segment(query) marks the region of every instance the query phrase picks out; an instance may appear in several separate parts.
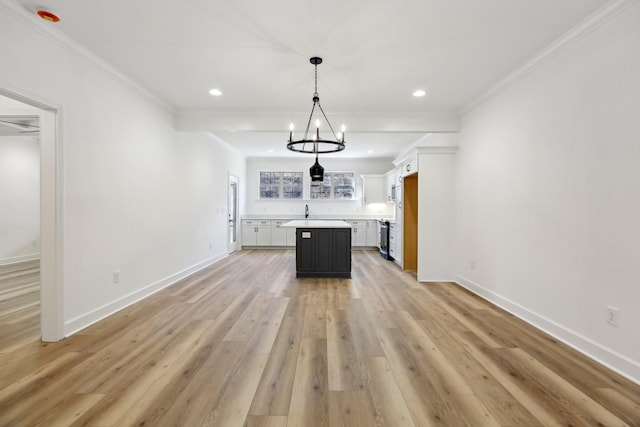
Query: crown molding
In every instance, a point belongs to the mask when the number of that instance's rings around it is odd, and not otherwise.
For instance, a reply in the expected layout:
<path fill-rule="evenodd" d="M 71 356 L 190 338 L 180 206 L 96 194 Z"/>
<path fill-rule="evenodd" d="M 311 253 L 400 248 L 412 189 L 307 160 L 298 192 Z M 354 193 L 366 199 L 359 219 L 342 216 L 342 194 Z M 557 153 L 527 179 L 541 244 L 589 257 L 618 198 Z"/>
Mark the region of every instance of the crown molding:
<path fill-rule="evenodd" d="M 637 3 L 639 0 L 611 0 L 595 12 L 536 54 L 523 64 L 510 73 L 487 91 L 464 106 L 460 111 L 460 117 L 463 117 L 507 88 L 548 61 L 610 20 L 621 13 L 629 7 Z"/>
<path fill-rule="evenodd" d="M 78 56 L 102 72 L 107 76 L 126 87 L 141 95 L 148 100 L 152 102 L 171 114 L 176 114 L 176 110 L 173 106 L 156 95 L 123 73 L 96 54 L 67 36 L 60 31 L 49 25 L 18 3 L 13 0 L 0 1 L 0 9 L 13 17 L 34 31 L 45 37 L 57 45 Z"/>

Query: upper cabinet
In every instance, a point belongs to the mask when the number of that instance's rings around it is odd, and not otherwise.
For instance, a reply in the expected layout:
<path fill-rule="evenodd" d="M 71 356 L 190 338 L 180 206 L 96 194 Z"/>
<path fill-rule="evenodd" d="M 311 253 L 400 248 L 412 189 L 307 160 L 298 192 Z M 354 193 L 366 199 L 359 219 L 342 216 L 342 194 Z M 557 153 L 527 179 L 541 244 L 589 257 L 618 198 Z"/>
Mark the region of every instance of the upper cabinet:
<path fill-rule="evenodd" d="M 387 200 L 386 187 L 385 189 L 386 180 L 385 175 L 361 175 L 363 182 L 363 203 L 385 203 Z"/>
<path fill-rule="evenodd" d="M 404 177 L 415 173 L 418 172 L 418 159 L 417 155 L 413 155 L 413 156 L 407 158 L 401 162 L 401 166 L 402 176 Z"/>
<path fill-rule="evenodd" d="M 395 201 L 395 193 L 396 177 L 396 173 L 395 169 L 390 171 L 385 174 L 385 182 L 386 198 L 386 202 L 390 203 Z"/>

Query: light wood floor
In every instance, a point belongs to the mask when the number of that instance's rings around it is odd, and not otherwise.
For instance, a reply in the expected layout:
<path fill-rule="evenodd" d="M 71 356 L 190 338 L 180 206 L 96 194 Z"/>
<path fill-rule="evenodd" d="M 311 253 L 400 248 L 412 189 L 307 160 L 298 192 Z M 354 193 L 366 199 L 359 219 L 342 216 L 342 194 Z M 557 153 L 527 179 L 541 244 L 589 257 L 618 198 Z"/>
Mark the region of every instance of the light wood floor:
<path fill-rule="evenodd" d="M 4 353 L 13 349 L 32 342 L 40 337 L 40 276 L 39 261 L 35 260 L 13 264 L 0 266 L 0 352 Z M 0 409 L 0 419 L 2 413 Z"/>
<path fill-rule="evenodd" d="M 377 426 L 640 426 L 640 387 L 639 387 L 451 283 L 418 283 L 413 276 L 371 251 L 353 251 L 353 279 L 295 279 L 293 250 L 245 250 L 59 343 L 45 344 L 34 341 L 18 345 L 4 330 L 0 340 L 0 425 L 5 426 L 129 426 L 248 426 L 252 427 Z"/>

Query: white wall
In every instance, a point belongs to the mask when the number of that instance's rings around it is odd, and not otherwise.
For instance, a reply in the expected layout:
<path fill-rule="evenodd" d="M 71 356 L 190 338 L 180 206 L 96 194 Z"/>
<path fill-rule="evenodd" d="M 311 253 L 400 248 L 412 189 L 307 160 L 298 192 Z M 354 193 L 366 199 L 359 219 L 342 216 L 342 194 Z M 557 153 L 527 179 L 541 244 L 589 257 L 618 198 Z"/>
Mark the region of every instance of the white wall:
<path fill-rule="evenodd" d="M 634 379 L 640 382 L 640 261 L 640 128 L 638 124 L 640 108 L 640 4 L 636 3 L 621 14 L 552 58 L 470 113 L 463 119 L 457 169 L 457 212 L 458 280 L 471 288 Z M 607 305 L 620 309 L 620 327 L 614 327 L 605 322 Z"/>
<path fill-rule="evenodd" d="M 96 58 L 84 55 L 81 50 L 51 32 L 44 21 L 22 15 L 0 4 L 0 57 L 2 61 L 0 87 L 47 102 L 59 108 L 62 119 L 58 147 L 64 179 L 62 187 L 62 280 L 64 333 L 69 334 L 226 255 L 226 214 L 219 209 L 227 205 L 226 183 L 230 163 L 239 175 L 245 174 L 239 156 L 208 135 L 181 134 L 175 131 L 173 112 Z M 120 283 L 113 284 L 113 272 L 120 271 Z"/>
<path fill-rule="evenodd" d="M 419 281 L 453 281 L 455 274 L 455 243 L 454 239 L 456 215 L 455 208 L 455 184 L 456 148 L 452 146 L 443 146 L 439 147 L 417 147 L 419 168 L 418 179 L 419 190 L 418 207 L 418 268 L 417 275 Z"/>
<path fill-rule="evenodd" d="M 39 231 L 40 163 L 38 138 L 29 136 L 0 136 L 0 237 L 0 265 L 39 258 Z"/>
<path fill-rule="evenodd" d="M 309 168 L 314 164 L 315 160 L 314 156 L 301 154 L 299 158 L 251 158 L 247 159 L 246 198 L 246 208 L 242 211 L 243 215 L 304 215 L 305 204 L 309 205 L 310 215 L 315 217 L 322 216 L 331 217 L 343 215 L 350 217 L 356 216 L 377 218 L 382 216 L 386 217 L 393 216 L 393 204 L 362 204 L 362 180 L 359 175 L 374 174 L 383 174 L 394 168 L 390 159 L 351 159 L 327 157 L 320 157 L 319 162 L 324 168 L 326 172 L 333 171 L 353 171 L 356 175 L 356 199 L 345 201 L 309 200 L 309 185 L 310 181 Z M 303 171 L 304 187 L 304 200 L 288 201 L 283 200 L 269 201 L 259 199 L 259 171 Z"/>

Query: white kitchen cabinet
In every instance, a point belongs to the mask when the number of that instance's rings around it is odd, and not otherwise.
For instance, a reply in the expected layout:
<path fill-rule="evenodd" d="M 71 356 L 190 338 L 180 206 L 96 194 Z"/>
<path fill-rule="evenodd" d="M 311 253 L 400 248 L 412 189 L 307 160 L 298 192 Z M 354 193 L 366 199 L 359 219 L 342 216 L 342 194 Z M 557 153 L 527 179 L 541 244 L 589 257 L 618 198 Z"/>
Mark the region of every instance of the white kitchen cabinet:
<path fill-rule="evenodd" d="M 351 230 L 352 236 L 352 247 L 360 247 L 367 246 L 367 225 L 367 221 L 353 220 L 349 220 L 345 221 L 352 226 Z"/>
<path fill-rule="evenodd" d="M 378 220 L 366 220 L 366 246 L 371 247 L 379 247 L 379 239 Z"/>
<path fill-rule="evenodd" d="M 396 255 L 396 247 L 397 249 L 396 240 L 397 233 L 396 230 L 396 224 L 394 223 L 390 223 L 389 226 L 389 241 L 388 245 L 389 255 L 393 258 L 395 259 Z"/>
<path fill-rule="evenodd" d="M 242 220 L 242 246 L 271 246 L 271 225 L 269 220 Z"/>
<path fill-rule="evenodd" d="M 396 220 L 394 225 L 395 237 L 394 241 L 395 243 L 395 248 L 394 253 L 392 256 L 397 263 L 402 267 L 403 251 L 403 226 L 404 216 L 403 185 L 396 185 L 396 201 L 395 206 L 396 214 L 395 216 Z"/>
<path fill-rule="evenodd" d="M 361 175 L 363 182 L 363 203 L 386 203 L 385 179 L 385 175 Z"/>
<path fill-rule="evenodd" d="M 271 240 L 270 244 L 273 246 L 287 246 L 287 229 L 280 226 L 287 221 L 281 220 L 271 220 Z"/>
<path fill-rule="evenodd" d="M 287 246 L 296 246 L 296 228 L 292 228 L 288 227 L 290 228 L 286 228 L 287 232 Z"/>
<path fill-rule="evenodd" d="M 417 156 L 414 156 L 409 158 L 402 162 L 401 166 L 402 170 L 402 176 L 404 177 L 412 174 L 418 172 L 418 160 Z"/>
<path fill-rule="evenodd" d="M 395 201 L 395 196 L 394 192 L 396 183 L 396 174 L 395 170 L 391 170 L 385 174 L 385 181 L 386 199 L 386 203 L 390 203 Z"/>
<path fill-rule="evenodd" d="M 271 246 L 295 246 L 295 228 L 283 227 L 282 228 L 282 224 L 289 222 L 291 220 L 271 220 Z"/>

